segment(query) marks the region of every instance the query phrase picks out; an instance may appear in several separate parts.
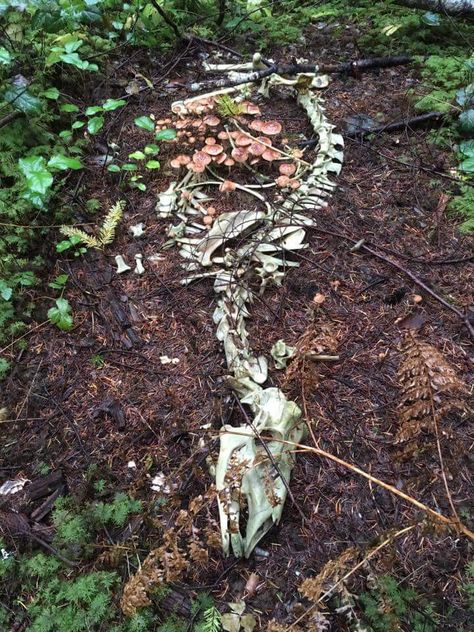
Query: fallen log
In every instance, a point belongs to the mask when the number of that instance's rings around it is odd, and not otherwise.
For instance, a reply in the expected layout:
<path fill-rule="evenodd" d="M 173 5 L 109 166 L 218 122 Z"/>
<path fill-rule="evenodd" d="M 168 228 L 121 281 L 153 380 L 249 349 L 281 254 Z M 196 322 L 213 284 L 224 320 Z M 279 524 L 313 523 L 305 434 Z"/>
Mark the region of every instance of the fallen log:
<path fill-rule="evenodd" d="M 207 81 L 189 84 L 187 87 L 190 91 L 195 92 L 206 89 L 211 90 L 237 86 L 242 84 L 260 81 L 274 74 L 283 75 L 295 75 L 301 73 L 336 74 L 346 74 L 356 76 L 366 71 L 391 67 L 409 64 L 413 61 L 413 57 L 406 55 L 396 55 L 398 56 L 377 57 L 350 61 L 337 64 L 274 64 L 267 68 L 260 69 L 245 73 L 241 73 L 233 79 L 225 78 L 213 81 Z"/>
<path fill-rule="evenodd" d="M 474 19 L 474 0 L 396 0 L 396 3 L 407 7 L 435 12 L 453 17 L 457 17 L 466 18 L 470 20 Z"/>

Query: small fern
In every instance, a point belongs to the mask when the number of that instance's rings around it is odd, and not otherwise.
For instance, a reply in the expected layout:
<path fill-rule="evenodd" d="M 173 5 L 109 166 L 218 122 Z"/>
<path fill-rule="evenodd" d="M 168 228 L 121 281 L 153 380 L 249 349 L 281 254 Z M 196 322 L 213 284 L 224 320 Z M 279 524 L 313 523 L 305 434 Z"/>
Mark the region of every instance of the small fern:
<path fill-rule="evenodd" d="M 211 605 L 203 612 L 202 617 L 196 627 L 196 632 L 218 632 L 222 629 L 221 624 L 221 615 L 218 609 L 213 605 Z"/>
<path fill-rule="evenodd" d="M 216 99 L 216 104 L 217 110 L 220 115 L 225 118 L 229 118 L 234 117 L 240 115 L 244 113 L 244 107 L 231 98 L 229 95 L 224 94 Z"/>
<path fill-rule="evenodd" d="M 113 205 L 108 212 L 101 227 L 99 228 L 97 236 L 87 234 L 86 232 L 75 227 L 67 226 L 62 226 L 59 232 L 68 237 L 75 237 L 90 248 L 96 248 L 100 249 L 112 242 L 115 236 L 116 228 L 123 215 L 123 211 L 126 203 L 122 200 Z"/>

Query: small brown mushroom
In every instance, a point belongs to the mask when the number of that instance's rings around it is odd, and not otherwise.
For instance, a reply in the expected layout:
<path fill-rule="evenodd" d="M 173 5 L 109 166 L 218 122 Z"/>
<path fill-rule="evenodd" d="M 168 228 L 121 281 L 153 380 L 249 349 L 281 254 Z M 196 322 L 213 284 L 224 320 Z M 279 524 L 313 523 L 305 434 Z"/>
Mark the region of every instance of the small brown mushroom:
<path fill-rule="evenodd" d="M 276 182 L 277 186 L 281 188 L 288 187 L 290 183 L 290 178 L 286 175 L 280 175 L 280 176 L 276 178 Z"/>
<path fill-rule="evenodd" d="M 214 161 L 218 164 L 220 164 L 224 163 L 227 159 L 228 157 L 226 153 L 224 152 L 222 152 L 217 155 L 213 157 Z"/>
<path fill-rule="evenodd" d="M 259 119 L 255 119 L 257 120 L 252 120 L 249 125 L 249 126 L 252 130 L 260 132 L 262 129 L 263 123 L 264 122 Z"/>
<path fill-rule="evenodd" d="M 279 166 L 279 170 L 280 174 L 288 176 L 292 176 L 295 172 L 297 167 L 293 164 L 289 163 L 283 163 Z"/>
<path fill-rule="evenodd" d="M 259 106 L 253 103 L 249 102 L 247 106 L 247 111 L 246 109 L 247 114 L 252 115 L 257 115 L 261 114 L 261 110 L 260 110 Z"/>
<path fill-rule="evenodd" d="M 214 218 L 209 215 L 205 215 L 203 218 L 203 223 L 207 226 L 208 226 L 212 225 L 214 220 L 212 219 Z"/>
<path fill-rule="evenodd" d="M 249 153 L 255 156 L 260 156 L 265 152 L 267 148 L 262 144 L 261 143 L 253 142 L 248 148 Z"/>
<path fill-rule="evenodd" d="M 211 206 L 207 208 L 207 215 L 213 216 L 216 215 L 216 211 L 215 207 Z"/>
<path fill-rule="evenodd" d="M 261 128 L 261 132 L 267 135 L 276 135 L 280 133 L 282 129 L 282 128 L 281 124 L 277 121 L 270 121 L 263 123 L 263 124 Z"/>
<path fill-rule="evenodd" d="M 191 121 L 190 120 L 189 118 L 183 118 L 183 119 L 176 121 L 175 126 L 176 129 L 181 130 L 179 129 L 184 129 L 189 126 Z"/>
<path fill-rule="evenodd" d="M 205 165 L 196 163 L 192 161 L 186 165 L 187 168 L 195 173 L 201 173 L 205 171 Z"/>
<path fill-rule="evenodd" d="M 280 154 L 272 149 L 266 149 L 262 156 L 263 159 L 269 162 L 271 162 L 279 158 Z"/>
<path fill-rule="evenodd" d="M 184 154 L 180 154 L 170 161 L 170 165 L 174 168 L 179 168 L 188 164 L 191 160 L 190 156 Z"/>
<path fill-rule="evenodd" d="M 249 155 L 247 150 L 241 147 L 237 147 L 232 150 L 231 154 L 233 159 L 237 162 L 241 163 L 245 162 L 248 158 Z"/>
<path fill-rule="evenodd" d="M 202 149 L 202 152 L 207 154 L 211 156 L 217 156 L 217 155 L 222 153 L 223 151 L 223 147 L 219 144 L 213 144 L 209 145 L 205 145 Z"/>
<path fill-rule="evenodd" d="M 227 140 L 229 139 L 229 135 L 227 131 L 221 131 L 217 134 L 217 138 L 221 140 Z"/>
<path fill-rule="evenodd" d="M 237 186 L 235 182 L 228 180 L 224 180 L 219 187 L 219 191 L 227 193 L 231 192 L 235 190 Z"/>
<path fill-rule="evenodd" d="M 231 158 L 229 157 L 224 161 L 224 165 L 230 167 L 234 166 L 235 165 L 235 161 Z"/>
<path fill-rule="evenodd" d="M 256 141 L 266 148 L 268 148 L 272 146 L 272 142 L 270 138 L 264 137 L 258 137 L 257 136 Z"/>
<path fill-rule="evenodd" d="M 243 147 L 248 146 L 252 144 L 252 138 L 245 134 L 240 133 L 235 139 L 235 144 L 238 146 Z"/>
<path fill-rule="evenodd" d="M 206 137 L 205 140 L 205 144 L 208 145 L 212 145 L 216 144 L 217 141 L 216 140 L 214 137 Z"/>
<path fill-rule="evenodd" d="M 292 189 L 297 189 L 301 186 L 301 182 L 300 181 L 296 179 L 292 179 L 289 184 Z"/>
<path fill-rule="evenodd" d="M 193 162 L 199 165 L 201 165 L 205 167 L 207 165 L 211 162 L 211 157 L 206 153 L 202 151 L 198 151 L 193 154 L 192 159 Z"/>
<path fill-rule="evenodd" d="M 209 115 L 205 117 L 203 122 L 207 125 L 211 127 L 214 127 L 220 124 L 220 120 L 217 116 L 213 115 Z"/>

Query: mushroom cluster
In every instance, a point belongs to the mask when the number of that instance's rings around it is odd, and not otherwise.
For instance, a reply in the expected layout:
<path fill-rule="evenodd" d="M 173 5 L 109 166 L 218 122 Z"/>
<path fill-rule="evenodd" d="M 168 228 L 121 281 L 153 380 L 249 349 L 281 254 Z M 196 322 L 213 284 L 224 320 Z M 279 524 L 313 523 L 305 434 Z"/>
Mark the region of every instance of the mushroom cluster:
<path fill-rule="evenodd" d="M 293 158 L 297 160 L 301 155 L 294 152 L 290 154 L 276 147 L 279 141 L 285 144 L 288 140 L 276 138 L 282 134 L 282 124 L 276 120 L 262 120 L 260 106 L 250 101 L 239 102 L 239 115 L 226 117 L 220 116 L 214 112 L 219 110 L 219 97 L 207 97 L 186 102 L 179 102 L 173 105 L 172 110 L 177 119 L 173 122 L 168 118 L 157 121 L 157 131 L 173 125 L 178 133 L 174 141 L 184 151 L 172 159 L 169 164 L 174 169 L 186 168 L 195 173 L 203 173 L 209 164 L 222 165 L 229 169 L 245 164 L 253 166 L 259 163 L 271 166 L 275 161 L 280 169 L 275 181 L 278 187 L 296 189 L 301 185 L 296 176 L 297 166 L 294 162 L 287 162 Z"/>

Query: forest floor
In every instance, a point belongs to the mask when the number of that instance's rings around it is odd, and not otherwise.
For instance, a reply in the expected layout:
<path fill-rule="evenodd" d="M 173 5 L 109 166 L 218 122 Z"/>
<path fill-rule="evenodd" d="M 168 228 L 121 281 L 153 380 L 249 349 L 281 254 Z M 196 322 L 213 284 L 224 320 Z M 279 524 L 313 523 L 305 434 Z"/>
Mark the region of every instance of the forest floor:
<path fill-rule="evenodd" d="M 213 480 L 206 461 L 218 455 L 218 430 L 223 423 L 241 424 L 245 421 L 224 380 L 228 370 L 212 319 L 215 297 L 211 281 L 184 287 L 177 248 L 163 250 L 169 220 L 157 218 L 156 198 L 176 176 L 166 164 L 175 149 L 172 143 L 161 145 L 161 170 L 145 173 L 146 192 L 115 190 L 117 180 L 91 160 L 85 180 L 70 182 L 77 199 L 97 198 L 105 209 L 122 196 L 128 203 L 114 243 L 103 252 L 91 250 L 79 258 L 59 258 L 50 275 L 69 274 L 67 296 L 74 313 L 74 329 L 67 334 L 46 323 L 29 336 L 29 349 L 19 355 L 5 388 L 8 417 L 2 424 L 5 459 L 0 468 L 2 478 L 41 479 L 40 472 L 60 472 L 77 505 L 121 491 L 142 501 L 143 513 L 135 517 L 127 533 L 110 531 L 95 543 L 97 554 L 82 563 L 84 569 L 107 567 L 102 554 L 119 542 L 123 556 L 109 565 L 127 563 L 129 575 L 137 569 L 137 555 L 161 545 L 163 532 L 175 527 L 180 511 L 201 494 L 208 501 L 198 529 L 218 532 L 216 500 L 209 493 Z M 450 156 L 427 142 L 427 130 L 409 130 L 346 140 L 343 169 L 328 207 L 318 213 L 297 268 L 287 270 L 282 287 L 271 287 L 254 305 L 248 323 L 253 349 L 265 353 L 279 338 L 294 346 L 304 335 L 319 352 L 340 356 L 336 362 L 307 362 L 297 371 L 270 371 L 269 384 L 278 385 L 301 405 L 310 431 L 305 440 L 358 467 L 450 518 L 453 514 L 443 479 L 444 475 L 460 520 L 470 525 L 469 450 L 473 440 L 467 393 L 462 408 L 439 418 L 441 465 L 434 426 L 424 428 L 409 445 L 396 443 L 402 397 L 397 373 L 403 359 L 406 328 L 416 322 L 417 339 L 437 349 L 465 385 L 473 384 L 469 333 L 462 319 L 431 296 L 392 262 L 398 263 L 461 312 L 473 304 L 472 238 L 457 231 L 458 219 L 446 212 L 446 200 L 455 190 Z M 295 501 L 287 499 L 280 525 L 269 532 L 249 560 L 225 559 L 218 546 L 209 546 L 209 560 L 178 581 L 161 604 L 164 619 L 176 605 L 178 615 L 189 617 L 189 604 L 198 592 L 207 591 L 221 610 L 243 598 L 261 630 L 271 618 L 289 624 L 310 609 L 298 593 L 298 586 L 352 546 L 362 558 L 370 547 L 408 526 L 417 526 L 382 549 L 352 575 L 348 585 L 352 594 L 367 592 L 370 578 L 389 575 L 414 586 L 413 609 L 419 598 L 433 604 L 440 630 L 468 630 L 470 616 L 459 588 L 465 580 L 469 540 L 455 529 L 444 526 L 398 496 L 344 467 L 310 452 L 298 453 L 290 484 Z M 329 120 L 344 134 L 349 116 L 364 114 L 387 124 L 413 115 L 409 93 L 421 85 L 417 71 L 407 65 L 349 77 L 334 76 L 323 95 Z M 165 119 L 172 101 L 189 96 L 182 85 L 203 75 L 197 53 L 214 51 L 195 44 L 180 53 L 162 85 L 117 113 L 106 137 L 120 145 L 120 158 L 144 146 L 149 136 L 132 123 L 142 113 Z M 298 140 L 312 133 L 304 115 L 292 101 L 279 96 L 262 106 L 264 118 L 280 120 L 287 135 Z M 320 29 L 307 30 L 307 52 L 324 48 L 326 61 L 355 58 L 351 31 L 336 42 Z M 114 257 L 121 252 L 129 264 L 137 253 L 143 253 L 146 273 L 116 275 Z M 333 630 L 352 629 L 344 613 L 328 601 L 323 607 Z M 138 59 L 123 62 L 118 78 L 127 79 L 137 73 Z M 242 207 L 238 196 L 214 201 L 218 211 Z M 386 260 L 351 247 L 361 239 Z M 42 499 L 21 506 L 29 522 Z M 145 234 L 134 240 L 128 227 L 143 221 Z M 151 481 L 160 472 L 165 478 L 161 491 L 151 491 Z M 49 513 L 35 521 L 47 536 Z M 272 55 L 290 63 L 292 56 L 279 49 Z M 161 364 L 161 356 L 179 359 L 175 364 Z M 27 539 L 17 546 L 37 546 Z M 252 573 L 258 585 L 247 583 Z M 78 222 L 90 221 L 86 214 Z"/>

